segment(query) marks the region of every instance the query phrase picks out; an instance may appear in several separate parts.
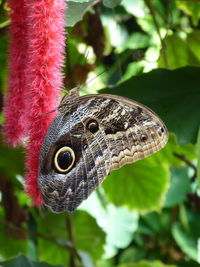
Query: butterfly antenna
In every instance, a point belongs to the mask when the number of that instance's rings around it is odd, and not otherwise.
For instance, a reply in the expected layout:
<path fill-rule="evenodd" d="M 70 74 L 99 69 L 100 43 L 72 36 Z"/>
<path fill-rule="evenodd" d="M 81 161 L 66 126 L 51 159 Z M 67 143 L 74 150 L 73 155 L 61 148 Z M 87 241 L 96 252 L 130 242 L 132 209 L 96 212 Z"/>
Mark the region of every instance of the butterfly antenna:
<path fill-rule="evenodd" d="M 34 116 L 35 117 L 40 117 L 44 115 L 50 114 L 58 110 L 59 108 L 59 106 L 54 109 L 50 111 L 39 114 Z"/>

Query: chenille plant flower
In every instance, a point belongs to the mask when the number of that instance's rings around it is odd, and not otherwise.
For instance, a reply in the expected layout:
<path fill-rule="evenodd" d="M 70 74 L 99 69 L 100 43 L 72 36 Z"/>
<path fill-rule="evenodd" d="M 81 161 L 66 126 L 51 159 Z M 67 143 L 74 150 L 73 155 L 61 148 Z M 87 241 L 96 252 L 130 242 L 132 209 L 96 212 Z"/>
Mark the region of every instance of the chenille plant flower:
<path fill-rule="evenodd" d="M 65 40 L 65 29 L 64 18 L 65 0 L 48 0 L 28 1 L 10 0 L 9 5 L 11 9 L 11 25 L 10 32 L 11 36 L 10 51 L 10 68 L 9 85 L 4 112 L 6 121 L 4 127 L 4 132 L 8 142 L 14 146 L 22 142 L 22 137 L 28 136 L 28 140 L 25 151 L 26 155 L 26 174 L 25 179 L 26 191 L 32 198 L 34 204 L 39 205 L 43 202 L 37 185 L 38 165 L 40 148 L 48 127 L 56 113 L 44 114 L 52 110 L 58 105 L 59 97 L 59 88 L 62 88 L 62 70 L 64 58 Z"/>

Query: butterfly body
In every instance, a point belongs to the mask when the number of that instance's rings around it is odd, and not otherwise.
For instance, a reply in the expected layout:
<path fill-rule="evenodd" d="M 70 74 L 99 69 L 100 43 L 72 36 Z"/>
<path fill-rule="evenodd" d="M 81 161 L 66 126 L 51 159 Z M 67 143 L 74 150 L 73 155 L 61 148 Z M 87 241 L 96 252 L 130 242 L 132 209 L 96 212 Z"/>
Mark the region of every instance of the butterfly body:
<path fill-rule="evenodd" d="M 64 98 L 59 108 L 59 112 L 50 126 L 41 149 L 40 158 L 38 184 L 45 203 L 54 212 L 73 211 L 99 185 L 112 170 L 121 168 L 125 164 L 134 162 L 144 158 L 154 153 L 163 148 L 167 141 L 168 137 L 166 126 L 155 113 L 143 105 L 129 99 L 118 96 L 110 95 L 104 95 L 70 96 Z"/>

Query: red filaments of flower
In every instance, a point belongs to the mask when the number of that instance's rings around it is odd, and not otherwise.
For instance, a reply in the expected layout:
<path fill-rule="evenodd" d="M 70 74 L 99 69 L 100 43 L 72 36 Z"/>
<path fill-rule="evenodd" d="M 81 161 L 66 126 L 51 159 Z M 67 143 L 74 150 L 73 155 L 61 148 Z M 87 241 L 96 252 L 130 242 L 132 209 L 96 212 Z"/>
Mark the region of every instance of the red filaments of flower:
<path fill-rule="evenodd" d="M 4 132 L 8 142 L 14 146 L 22 142 L 22 138 L 28 136 L 28 141 L 25 152 L 26 154 L 26 174 L 25 179 L 26 191 L 32 198 L 34 204 L 38 205 L 42 204 L 42 198 L 38 188 L 37 180 L 40 149 L 48 127 L 56 113 L 44 114 L 54 109 L 58 104 L 60 93 L 58 89 L 63 87 L 62 83 L 63 79 L 61 70 L 63 66 L 65 45 L 65 21 L 64 16 L 65 4 L 65 0 L 50 0 L 28 1 L 10 0 L 9 5 L 11 9 L 11 27 L 10 31 L 11 35 L 10 52 L 10 68 L 9 85 L 4 112 L 5 116 Z"/>

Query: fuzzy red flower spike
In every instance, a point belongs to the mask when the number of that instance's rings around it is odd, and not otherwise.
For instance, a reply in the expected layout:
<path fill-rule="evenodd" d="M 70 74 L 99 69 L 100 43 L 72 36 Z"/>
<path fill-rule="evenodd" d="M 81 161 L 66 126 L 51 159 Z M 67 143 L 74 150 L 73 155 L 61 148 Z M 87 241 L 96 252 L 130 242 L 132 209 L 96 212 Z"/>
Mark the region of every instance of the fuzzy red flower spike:
<path fill-rule="evenodd" d="M 11 9 L 10 16 L 11 23 L 10 28 L 10 40 L 9 63 L 9 69 L 8 88 L 5 100 L 4 114 L 5 120 L 4 129 L 4 133 L 7 142 L 14 146 L 22 142 L 22 138 L 25 137 L 26 133 L 24 120 L 25 110 L 25 102 L 26 82 L 25 67 L 27 63 L 27 31 L 28 33 L 27 25 L 28 13 L 27 7 L 25 4 L 26 0 L 17 1 L 19 0 L 10 0 L 8 4 L 10 9 Z"/>
<path fill-rule="evenodd" d="M 44 114 L 54 109 L 58 104 L 60 94 L 58 89 L 63 87 L 62 83 L 63 79 L 61 70 L 63 66 L 65 45 L 65 21 L 64 16 L 65 0 L 40 0 L 38 1 L 28 1 L 27 6 L 23 6 L 27 12 L 24 18 L 24 24 L 20 23 L 20 29 L 16 34 L 15 39 L 12 40 L 10 50 L 21 55 L 19 50 L 22 49 L 18 44 L 21 32 L 26 32 L 26 40 L 22 46 L 28 45 L 24 51 L 25 56 L 23 64 L 10 64 L 10 81 L 12 78 L 12 73 L 18 74 L 18 81 L 8 93 L 5 110 L 5 115 L 6 121 L 4 131 L 9 141 L 15 145 L 21 136 L 28 136 L 28 143 L 26 149 L 26 174 L 25 178 L 26 192 L 32 197 L 34 205 L 40 205 L 42 202 L 42 198 L 38 188 L 37 180 L 38 172 L 39 154 L 43 140 L 49 125 L 56 113 Z M 17 15 L 19 2 L 25 2 L 17 0 L 10 0 L 12 3 L 12 13 L 11 19 L 19 16 L 22 21 L 21 13 Z M 18 115 L 18 120 L 13 120 L 12 106 L 16 110 L 21 110 Z M 16 129 L 21 122 L 22 125 L 20 135 L 15 133 Z M 13 22 L 11 27 L 18 27 Z M 18 29 L 12 29 L 11 34 Z M 21 83 L 25 85 L 20 87 Z M 21 107 L 21 101 L 23 104 Z"/>

